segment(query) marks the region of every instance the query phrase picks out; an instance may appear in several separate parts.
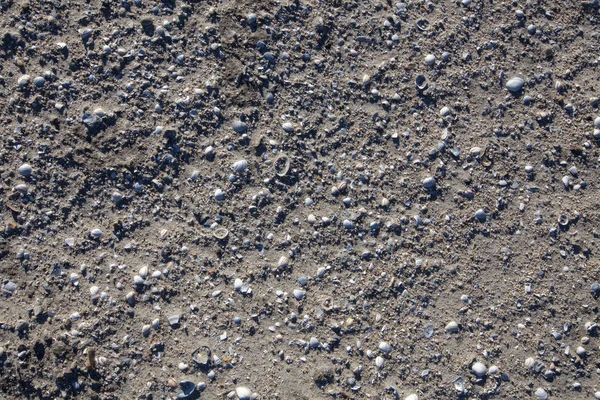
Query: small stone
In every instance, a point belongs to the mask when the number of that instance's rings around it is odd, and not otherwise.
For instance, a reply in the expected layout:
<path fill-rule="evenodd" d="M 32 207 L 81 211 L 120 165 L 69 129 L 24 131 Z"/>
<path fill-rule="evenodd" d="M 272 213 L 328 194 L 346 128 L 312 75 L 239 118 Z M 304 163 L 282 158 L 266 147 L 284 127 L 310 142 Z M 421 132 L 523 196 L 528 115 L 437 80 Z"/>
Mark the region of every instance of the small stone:
<path fill-rule="evenodd" d="M 311 337 L 311 339 L 309 341 L 309 347 L 314 349 L 318 348 L 320 344 L 317 338 L 315 337 Z"/>
<path fill-rule="evenodd" d="M 586 355 L 586 350 L 582 347 L 580 346 L 576 348 L 576 353 L 580 358 L 584 358 Z"/>
<path fill-rule="evenodd" d="M 294 131 L 294 125 L 290 122 L 286 122 L 282 124 L 282 129 L 287 133 L 293 133 Z"/>
<path fill-rule="evenodd" d="M 436 57 L 432 54 L 428 54 L 425 58 L 424 60 L 426 65 L 431 66 L 433 66 L 436 60 Z"/>
<path fill-rule="evenodd" d="M 17 289 L 17 285 L 14 282 L 10 281 L 4 285 L 4 289 L 9 292 L 13 292 Z"/>
<path fill-rule="evenodd" d="M 427 177 L 429 178 L 425 178 L 422 182 L 424 188 L 428 189 L 433 188 L 436 184 L 435 178 L 431 177 Z"/>
<path fill-rule="evenodd" d="M 512 78 L 508 81 L 507 82 L 505 86 L 507 90 L 508 90 L 512 93 L 516 93 L 520 92 L 523 87 L 525 83 L 523 79 L 518 77 L 513 77 L 515 78 Z"/>
<path fill-rule="evenodd" d="M 449 116 L 451 114 L 451 110 L 448 107 L 444 106 L 440 111 L 440 115 L 443 117 Z"/>
<path fill-rule="evenodd" d="M 499 372 L 499 368 L 496 366 L 491 366 L 488 371 L 488 374 L 491 375 L 497 375 Z"/>
<path fill-rule="evenodd" d="M 142 334 L 144 337 L 148 337 L 151 331 L 151 325 L 150 325 L 147 324 L 142 327 Z"/>
<path fill-rule="evenodd" d="M 245 133 L 247 130 L 247 124 L 241 121 L 241 120 L 237 120 L 232 123 L 232 129 L 237 133 L 242 134 L 240 133 Z"/>
<path fill-rule="evenodd" d="M 418 396 L 415 394 L 411 394 L 409 395 L 404 399 L 407 400 L 418 400 Z"/>
<path fill-rule="evenodd" d="M 596 294 L 599 294 L 600 292 L 600 284 L 598 282 L 594 282 L 591 286 L 591 290 Z"/>
<path fill-rule="evenodd" d="M 243 285 L 243 281 L 239 278 L 236 278 L 234 282 L 234 288 L 236 291 L 240 291 Z"/>
<path fill-rule="evenodd" d="M 383 366 L 385 362 L 384 358 L 380 356 L 377 356 L 375 360 L 376 367 L 379 369 L 381 369 Z"/>
<path fill-rule="evenodd" d="M 178 325 L 180 321 L 180 317 L 179 313 L 168 317 L 168 321 L 171 327 L 174 327 Z"/>
<path fill-rule="evenodd" d="M 478 209 L 475 213 L 475 218 L 476 218 L 480 221 L 484 222 L 486 219 L 486 214 L 484 210 L 482 209 Z"/>
<path fill-rule="evenodd" d="M 472 365 L 472 370 L 473 374 L 479 378 L 482 378 L 487 373 L 487 369 L 485 365 L 484 364 L 480 362 L 477 362 Z"/>
<path fill-rule="evenodd" d="M 250 400 L 252 394 L 249 388 L 239 386 L 241 387 L 237 387 L 235 391 L 237 396 L 239 400 Z"/>
<path fill-rule="evenodd" d="M 594 125 L 596 129 L 600 129 L 600 116 L 598 117 L 594 120 Z"/>
<path fill-rule="evenodd" d="M 458 333 L 459 331 L 459 326 L 456 321 L 451 321 L 446 325 L 445 329 L 447 333 Z"/>
<path fill-rule="evenodd" d="M 96 228 L 90 231 L 90 235 L 95 238 L 100 238 L 103 234 L 103 233 L 100 229 Z"/>
<path fill-rule="evenodd" d="M 388 354 L 392 352 L 392 346 L 388 343 L 384 341 L 381 341 L 379 345 L 379 349 L 384 353 Z"/>
<path fill-rule="evenodd" d="M 303 300 L 307 292 L 301 289 L 294 289 L 293 292 L 294 297 L 299 301 Z"/>
<path fill-rule="evenodd" d="M 214 196 L 216 200 L 221 201 L 225 199 L 225 193 L 220 189 L 216 189 L 214 193 Z"/>
<path fill-rule="evenodd" d="M 548 398 L 548 393 L 542 388 L 537 388 L 534 393 L 534 396 L 539 400 L 547 400 Z"/>
<path fill-rule="evenodd" d="M 32 173 L 32 166 L 26 163 L 24 163 L 18 168 L 18 172 L 23 176 L 27 177 L 31 175 Z"/>

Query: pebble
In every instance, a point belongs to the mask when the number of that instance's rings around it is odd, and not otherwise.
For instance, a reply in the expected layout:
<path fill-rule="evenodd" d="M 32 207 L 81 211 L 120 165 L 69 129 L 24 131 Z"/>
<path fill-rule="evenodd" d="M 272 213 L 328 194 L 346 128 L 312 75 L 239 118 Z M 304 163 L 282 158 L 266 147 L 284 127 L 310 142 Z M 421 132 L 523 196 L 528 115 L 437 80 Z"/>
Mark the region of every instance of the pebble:
<path fill-rule="evenodd" d="M 446 117 L 450 115 L 451 114 L 451 110 L 447 107 L 446 106 L 442 107 L 440 111 L 440 115 L 443 117 Z"/>
<path fill-rule="evenodd" d="M 459 325 L 454 321 L 450 321 L 446 326 L 445 328 L 446 332 L 451 333 L 458 333 L 459 331 Z"/>
<path fill-rule="evenodd" d="M 598 117 L 594 120 L 594 125 L 596 129 L 600 129 L 600 116 Z"/>
<path fill-rule="evenodd" d="M 513 93 L 517 93 L 520 92 L 523 87 L 525 83 L 523 79 L 518 77 L 514 77 L 507 81 L 506 85 L 505 86 L 509 91 Z"/>
<path fill-rule="evenodd" d="M 252 394 L 249 388 L 241 386 L 239 387 L 237 387 L 235 391 L 237 396 L 239 400 L 250 400 Z"/>
<path fill-rule="evenodd" d="M 175 314 L 168 317 L 167 319 L 171 327 L 173 327 L 179 324 L 180 320 L 180 316 L 179 314 Z"/>
<path fill-rule="evenodd" d="M 151 325 L 150 325 L 147 324 L 142 327 L 142 334 L 144 337 L 148 337 L 151 331 Z"/>
<path fill-rule="evenodd" d="M 406 397 L 405 396 L 405 400 L 418 400 L 418 396 L 415 394 L 411 394 Z"/>
<path fill-rule="evenodd" d="M 243 281 L 239 278 L 236 278 L 234 282 L 234 288 L 236 291 L 240 291 L 243 285 Z"/>
<path fill-rule="evenodd" d="M 436 58 L 433 54 L 428 54 L 425 58 L 424 60 L 425 64 L 429 66 L 433 66 L 435 64 Z"/>
<path fill-rule="evenodd" d="M 486 220 L 486 214 L 484 210 L 482 209 L 478 209 L 475 213 L 475 218 L 476 218 L 482 222 Z"/>
<path fill-rule="evenodd" d="M 307 292 L 301 289 L 294 289 L 293 292 L 294 297 L 299 301 L 303 300 Z"/>
<path fill-rule="evenodd" d="M 102 230 L 96 228 L 90 231 L 90 235 L 95 238 L 100 238 L 103 234 Z"/>
<path fill-rule="evenodd" d="M 384 358 L 380 356 L 377 356 L 375 360 L 376 367 L 379 369 L 381 369 L 383 366 L 385 362 Z"/>
<path fill-rule="evenodd" d="M 383 341 L 379 343 L 379 348 L 383 353 L 388 354 L 392 352 L 392 346 L 388 343 L 384 341 Z"/>
<path fill-rule="evenodd" d="M 433 188 L 436 184 L 436 182 L 434 178 L 432 177 L 427 177 L 429 178 L 425 178 L 422 182 L 424 188 L 428 189 Z"/>
<path fill-rule="evenodd" d="M 29 177 L 32 173 L 32 166 L 26 163 L 24 163 L 18 168 L 18 172 L 23 176 L 25 177 Z"/>
<path fill-rule="evenodd" d="M 294 131 L 294 125 L 290 122 L 286 122 L 282 124 L 282 129 L 287 133 L 293 133 Z"/>
<path fill-rule="evenodd" d="M 497 375 L 499 373 L 499 369 L 498 367 L 494 365 L 489 368 L 488 373 L 490 375 Z"/>
<path fill-rule="evenodd" d="M 537 388 L 534 393 L 534 396 L 539 400 L 547 400 L 548 398 L 548 393 L 542 388 Z"/>
<path fill-rule="evenodd" d="M 242 134 L 240 133 L 245 133 L 247 130 L 247 124 L 240 120 L 237 120 L 232 123 L 232 129 L 237 133 Z"/>
<path fill-rule="evenodd" d="M 9 292 L 13 292 L 17 289 L 17 285 L 14 282 L 10 281 L 4 285 L 4 289 L 8 291 Z"/>
<path fill-rule="evenodd" d="M 225 193 L 220 189 L 216 189 L 214 193 L 214 196 L 216 200 L 221 201 L 225 199 Z"/>
<path fill-rule="evenodd" d="M 475 362 L 472 366 L 472 370 L 473 374 L 479 378 L 482 378 L 487 373 L 487 369 L 485 365 L 483 363 L 479 362 Z"/>

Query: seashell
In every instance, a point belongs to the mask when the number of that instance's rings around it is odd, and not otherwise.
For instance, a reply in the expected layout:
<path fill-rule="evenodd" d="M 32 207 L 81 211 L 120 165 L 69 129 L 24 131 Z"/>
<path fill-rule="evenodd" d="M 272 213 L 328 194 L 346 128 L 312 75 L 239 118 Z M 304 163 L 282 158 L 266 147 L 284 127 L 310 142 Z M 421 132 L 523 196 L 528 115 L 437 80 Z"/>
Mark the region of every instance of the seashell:
<path fill-rule="evenodd" d="M 164 228 L 166 229 L 162 229 L 160 233 L 160 238 L 163 239 L 167 236 L 168 232 L 168 229 Z"/>
<path fill-rule="evenodd" d="M 169 378 L 166 383 L 167 386 L 173 388 L 177 387 L 178 386 L 178 382 L 173 378 Z"/>
<path fill-rule="evenodd" d="M 559 216 L 558 220 L 559 226 L 560 224 L 563 228 L 564 227 L 568 226 L 570 221 L 568 216 L 564 214 L 563 214 Z"/>
<path fill-rule="evenodd" d="M 102 366 L 103 366 L 107 365 L 108 361 L 108 359 L 107 358 L 103 356 L 99 356 L 98 358 L 97 356 L 95 360 L 97 365 Z"/>
<path fill-rule="evenodd" d="M 211 351 L 209 347 L 205 346 L 202 346 L 198 348 L 192 353 L 192 360 L 197 364 L 204 367 L 208 367 L 210 363 L 211 357 Z"/>
<path fill-rule="evenodd" d="M 97 286 L 93 286 L 89 288 L 90 292 L 90 295 L 91 293 L 92 297 L 96 296 L 99 292 L 99 287 Z"/>
<path fill-rule="evenodd" d="M 194 382 L 190 381 L 183 381 L 179 382 L 179 391 L 177 397 L 179 399 L 184 399 L 190 397 L 194 393 L 196 389 L 196 385 Z"/>
<path fill-rule="evenodd" d="M 146 279 L 148 275 L 149 271 L 148 267 L 146 266 L 142 266 L 139 271 L 139 275 L 141 278 Z"/>
<path fill-rule="evenodd" d="M 242 159 L 243 160 L 236 161 L 236 162 L 232 164 L 232 169 L 237 173 L 243 173 L 247 168 L 248 164 L 246 160 Z"/>
<path fill-rule="evenodd" d="M 225 239 L 228 235 L 228 233 L 229 233 L 227 229 L 222 227 L 218 227 L 220 228 L 215 229 L 213 233 L 213 236 L 218 239 L 221 240 Z"/>
<path fill-rule="evenodd" d="M 293 133 L 294 131 L 294 125 L 290 122 L 286 122 L 282 124 L 282 129 L 287 133 Z"/>
<path fill-rule="evenodd" d="M 278 267 L 281 268 L 287 268 L 289 264 L 289 260 L 288 257 L 284 256 L 281 256 L 278 262 Z"/>
<path fill-rule="evenodd" d="M 288 172 L 290 167 L 290 160 L 288 156 L 282 153 L 276 157 L 273 163 L 273 167 L 276 174 L 281 177 L 285 176 Z"/>
<path fill-rule="evenodd" d="M 420 90 L 425 90 L 428 86 L 428 81 L 425 75 L 420 74 L 420 75 L 417 76 L 415 81 L 416 87 Z"/>

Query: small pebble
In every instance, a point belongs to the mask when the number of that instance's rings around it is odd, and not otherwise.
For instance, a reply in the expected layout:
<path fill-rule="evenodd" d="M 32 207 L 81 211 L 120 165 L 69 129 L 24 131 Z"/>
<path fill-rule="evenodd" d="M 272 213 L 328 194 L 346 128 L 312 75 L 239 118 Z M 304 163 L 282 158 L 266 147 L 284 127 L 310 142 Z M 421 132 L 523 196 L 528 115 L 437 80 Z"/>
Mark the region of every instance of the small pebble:
<path fill-rule="evenodd" d="M 25 177 L 29 177 L 32 173 L 32 166 L 26 163 L 24 164 L 23 164 L 18 168 L 18 172 L 23 176 Z"/>
<path fill-rule="evenodd" d="M 486 367 L 483 363 L 479 362 L 475 362 L 472 366 L 472 370 L 473 374 L 479 378 L 481 378 L 486 375 L 487 371 Z"/>
<path fill-rule="evenodd" d="M 458 333 L 459 331 L 459 325 L 454 321 L 450 321 L 446 326 L 445 328 L 446 332 L 451 333 Z"/>

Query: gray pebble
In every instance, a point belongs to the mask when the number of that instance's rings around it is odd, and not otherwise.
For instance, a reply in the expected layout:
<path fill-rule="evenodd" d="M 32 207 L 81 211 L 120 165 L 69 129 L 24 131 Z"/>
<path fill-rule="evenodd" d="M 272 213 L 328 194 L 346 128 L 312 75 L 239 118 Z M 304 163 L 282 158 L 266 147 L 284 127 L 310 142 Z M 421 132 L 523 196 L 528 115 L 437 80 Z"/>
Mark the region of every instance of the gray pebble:
<path fill-rule="evenodd" d="M 306 295 L 306 291 L 305 291 L 301 289 L 294 289 L 293 292 L 294 297 L 299 301 L 303 299 L 304 299 L 305 295 Z"/>
<path fill-rule="evenodd" d="M 436 184 L 436 182 L 434 178 L 432 177 L 427 177 L 429 178 L 425 178 L 422 183 L 424 188 L 428 189 L 433 188 Z"/>
<path fill-rule="evenodd" d="M 392 352 L 392 346 L 388 343 L 384 341 L 381 341 L 379 345 L 379 349 L 384 353 L 388 354 Z"/>
<path fill-rule="evenodd" d="M 516 93 L 520 92 L 523 87 L 525 83 L 523 79 L 518 77 L 513 77 L 515 78 L 512 78 L 508 81 L 507 82 L 505 86 L 511 93 Z"/>
<path fill-rule="evenodd" d="M 32 166 L 26 163 L 24 164 L 23 164 L 18 168 L 18 172 L 23 176 L 27 177 L 31 175 L 32 171 Z"/>
<path fill-rule="evenodd" d="M 547 400 L 548 398 L 548 393 L 542 388 L 537 388 L 534 393 L 534 396 L 539 400 Z"/>
<path fill-rule="evenodd" d="M 180 316 L 179 314 L 175 314 L 168 317 L 168 321 L 169 323 L 172 327 L 178 325 L 180 320 Z"/>
<path fill-rule="evenodd" d="M 100 229 L 96 228 L 90 231 L 90 235 L 95 238 L 100 238 L 103 234 L 103 233 Z"/>
<path fill-rule="evenodd" d="M 249 388 L 240 386 L 236 388 L 235 392 L 239 400 L 250 400 L 252 394 Z"/>
<path fill-rule="evenodd" d="M 479 209 L 475 212 L 475 216 L 479 221 L 483 221 L 482 222 L 486 220 L 486 214 L 484 210 L 483 209 Z"/>
<path fill-rule="evenodd" d="M 450 321 L 446 326 L 445 328 L 446 332 L 451 333 L 457 333 L 459 332 L 459 328 L 458 324 L 454 321 Z"/>
<path fill-rule="evenodd" d="M 483 363 L 479 362 L 475 362 L 472 366 L 472 370 L 473 374 L 479 378 L 482 378 L 487 373 L 487 369 L 485 365 Z"/>
<path fill-rule="evenodd" d="M 237 133 L 245 133 L 247 130 L 247 124 L 240 120 L 237 120 L 232 123 L 232 129 Z"/>

